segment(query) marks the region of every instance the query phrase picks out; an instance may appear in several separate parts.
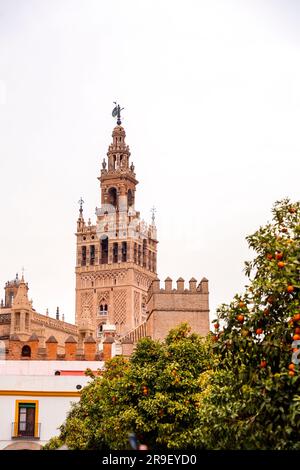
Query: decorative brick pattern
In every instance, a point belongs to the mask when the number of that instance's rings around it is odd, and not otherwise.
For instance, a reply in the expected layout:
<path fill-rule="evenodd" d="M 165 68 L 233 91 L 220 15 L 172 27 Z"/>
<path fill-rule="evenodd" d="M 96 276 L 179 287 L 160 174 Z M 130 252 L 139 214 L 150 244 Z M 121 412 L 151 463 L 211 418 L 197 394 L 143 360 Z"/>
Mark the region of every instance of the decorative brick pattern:
<path fill-rule="evenodd" d="M 125 289 L 121 289 L 119 290 L 115 290 L 114 293 L 113 297 L 114 313 L 114 323 L 117 324 L 124 324 L 126 320 L 126 291 Z"/>
<path fill-rule="evenodd" d="M 134 325 L 137 326 L 140 322 L 140 301 L 141 295 L 139 292 L 135 291 L 134 292 Z"/>

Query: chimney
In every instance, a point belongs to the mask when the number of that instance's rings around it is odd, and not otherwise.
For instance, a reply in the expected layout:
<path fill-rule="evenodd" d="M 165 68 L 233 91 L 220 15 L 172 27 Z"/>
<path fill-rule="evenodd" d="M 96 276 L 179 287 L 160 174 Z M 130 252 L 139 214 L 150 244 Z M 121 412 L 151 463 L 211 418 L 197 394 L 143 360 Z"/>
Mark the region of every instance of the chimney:
<path fill-rule="evenodd" d="M 165 280 L 165 291 L 169 291 L 168 292 L 172 291 L 172 279 L 169 277 L 168 276 Z"/>
<path fill-rule="evenodd" d="M 29 345 L 31 349 L 31 359 L 33 360 L 37 360 L 38 358 L 39 339 L 38 338 L 36 334 L 37 333 L 32 333 L 32 334 L 28 340 Z"/>
<path fill-rule="evenodd" d="M 184 290 L 184 280 L 181 276 L 177 281 L 177 291 L 183 292 Z"/>
<path fill-rule="evenodd" d="M 84 354 L 85 360 L 89 361 L 93 361 L 95 360 L 96 352 L 96 342 L 92 335 L 89 335 L 84 341 Z"/>
<path fill-rule="evenodd" d="M 76 358 L 77 341 L 72 337 L 74 336 L 69 336 L 65 342 L 65 360 L 75 360 Z"/>
<path fill-rule="evenodd" d="M 49 360 L 56 360 L 57 358 L 57 353 L 58 343 L 55 337 L 53 336 L 54 335 L 50 336 L 46 342 L 46 359 Z"/>
<path fill-rule="evenodd" d="M 111 359 L 112 355 L 112 345 L 114 342 L 114 340 L 112 336 L 107 336 L 105 340 L 103 342 L 103 358 L 104 362 L 105 362 L 110 359 Z"/>

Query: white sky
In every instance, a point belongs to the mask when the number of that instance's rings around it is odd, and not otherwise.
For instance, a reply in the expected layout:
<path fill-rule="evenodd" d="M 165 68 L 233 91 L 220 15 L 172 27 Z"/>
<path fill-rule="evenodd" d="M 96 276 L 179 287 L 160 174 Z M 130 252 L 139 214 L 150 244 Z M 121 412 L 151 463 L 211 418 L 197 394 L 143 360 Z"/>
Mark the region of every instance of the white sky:
<path fill-rule="evenodd" d="M 53 316 L 57 305 L 69 321 L 74 321 L 75 287 L 75 233 L 80 195 L 85 200 L 84 215 L 93 217 L 95 207 L 101 203 L 97 178 L 102 158 L 106 155 L 114 122 L 111 116 L 112 102 L 117 99 L 125 108 L 123 121 L 139 181 L 136 207 L 148 221 L 152 205 L 156 205 L 159 243 L 158 266 L 161 281 L 169 275 L 174 279 L 206 276 L 210 282 L 211 316 L 218 304 L 229 301 L 244 285 L 243 262 L 251 256 L 244 237 L 271 218 L 270 210 L 275 201 L 287 196 L 299 200 L 300 28 L 300 2 L 296 0 L 202 0 L 122 0 L 0 0 L 0 200 L 1 207 L 0 282 L 1 286 L 24 266 L 35 308 L 43 314 L 47 306 Z"/>

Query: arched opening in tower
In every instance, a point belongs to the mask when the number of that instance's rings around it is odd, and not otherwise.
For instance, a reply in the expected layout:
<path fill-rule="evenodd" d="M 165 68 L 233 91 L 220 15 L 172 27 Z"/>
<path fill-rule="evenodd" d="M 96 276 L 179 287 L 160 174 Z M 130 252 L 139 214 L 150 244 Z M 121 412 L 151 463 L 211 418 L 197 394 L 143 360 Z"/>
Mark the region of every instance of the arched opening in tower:
<path fill-rule="evenodd" d="M 101 263 L 103 264 L 107 264 L 108 262 L 108 236 L 101 238 L 100 245 L 101 243 Z"/>
<path fill-rule="evenodd" d="M 127 195 L 127 199 L 128 207 L 129 207 L 133 206 L 134 202 L 133 193 L 131 189 L 129 189 Z"/>
<path fill-rule="evenodd" d="M 117 192 L 116 188 L 112 187 L 108 190 L 108 203 L 115 207 L 117 206 Z"/>

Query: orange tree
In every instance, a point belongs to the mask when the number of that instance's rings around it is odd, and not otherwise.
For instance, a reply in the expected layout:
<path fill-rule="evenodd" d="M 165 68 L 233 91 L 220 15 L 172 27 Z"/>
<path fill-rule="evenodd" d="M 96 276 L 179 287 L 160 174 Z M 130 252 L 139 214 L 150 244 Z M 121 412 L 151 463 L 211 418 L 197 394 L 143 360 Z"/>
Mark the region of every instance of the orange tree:
<path fill-rule="evenodd" d="M 300 449 L 300 376 L 297 358 L 297 345 L 294 341 L 300 340 L 300 204 L 285 200 L 275 203 L 273 210 L 273 222 L 266 225 L 247 238 L 250 248 L 257 252 L 254 260 L 246 263 L 246 275 L 251 279 L 243 295 L 236 295 L 230 305 L 223 305 L 218 309 L 217 318 L 214 322 L 214 350 L 219 362 L 209 380 L 210 393 L 206 396 L 199 411 L 201 416 L 199 427 L 193 432 L 196 445 L 208 448 L 235 449 Z"/>
<path fill-rule="evenodd" d="M 211 344 L 209 340 L 204 341 L 198 335 L 190 333 L 190 329 L 185 323 L 171 331 L 163 343 L 147 338 L 141 340 L 129 361 L 119 356 L 108 361 L 102 377 L 92 377 L 91 383 L 84 388 L 79 402 L 73 406 L 65 422 L 61 427 L 59 437 L 52 439 L 44 449 L 53 449 L 65 444 L 71 449 L 129 449 L 129 433 L 135 433 L 140 443 L 146 443 L 150 449 L 161 449 L 174 448 L 181 449 L 194 447 L 193 431 L 198 425 L 199 383 L 201 376 L 211 365 Z"/>

